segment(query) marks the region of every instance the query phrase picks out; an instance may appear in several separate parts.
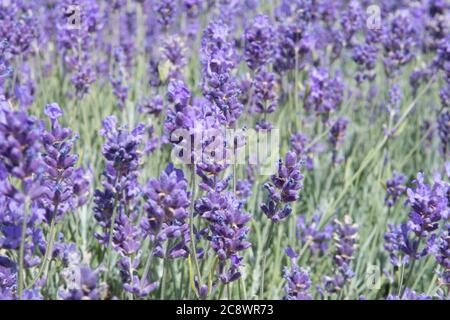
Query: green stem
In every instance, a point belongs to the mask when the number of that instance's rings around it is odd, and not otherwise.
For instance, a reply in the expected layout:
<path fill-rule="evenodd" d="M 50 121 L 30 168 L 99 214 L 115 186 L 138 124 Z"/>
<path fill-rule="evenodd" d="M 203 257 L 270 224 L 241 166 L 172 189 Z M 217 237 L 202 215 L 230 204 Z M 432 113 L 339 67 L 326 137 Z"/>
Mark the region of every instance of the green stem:
<path fill-rule="evenodd" d="M 275 227 L 275 223 L 271 222 L 271 225 L 269 231 L 268 237 L 263 249 L 263 258 L 262 273 L 261 277 L 260 294 L 259 299 L 263 299 L 264 290 L 265 274 L 267 255 L 267 251 L 269 248 L 271 244 L 273 237 L 273 232 Z"/>
<path fill-rule="evenodd" d="M 191 170 L 192 176 L 191 180 L 192 186 L 192 198 L 190 207 L 191 215 L 189 223 L 190 228 L 191 256 L 194 262 L 194 266 L 196 274 L 198 278 L 199 285 L 201 285 L 201 281 L 202 281 L 200 270 L 196 253 L 197 252 L 196 247 L 195 241 L 194 226 L 194 212 L 195 190 L 195 171 L 193 166 Z M 198 295 L 197 291 L 195 295 Z"/>
<path fill-rule="evenodd" d="M 22 223 L 21 236 L 21 241 L 19 251 L 19 259 L 18 282 L 18 295 L 19 299 L 22 299 L 25 279 L 24 274 L 25 270 L 24 269 L 24 257 L 25 247 L 26 233 L 27 221 L 30 209 L 29 208 L 29 207 L 31 203 L 30 199 L 27 197 L 25 201 L 25 211 Z"/>
<path fill-rule="evenodd" d="M 160 293 L 160 299 L 162 299 L 163 300 L 165 296 L 165 287 L 167 275 L 168 252 L 170 247 L 169 242 L 166 245 L 165 255 L 163 263 L 163 270 L 160 287 L 161 288 Z"/>
<path fill-rule="evenodd" d="M 153 244 L 151 241 L 149 248 L 149 254 L 147 258 L 143 273 L 141 279 L 141 290 L 145 286 L 146 280 L 147 279 L 151 264 L 153 260 L 154 255 L 153 254 Z M 156 234 L 158 233 L 157 231 Z"/>
<path fill-rule="evenodd" d="M 49 240 L 48 240 L 43 262 L 42 266 L 37 275 L 34 281 L 34 282 L 40 279 L 40 278 L 43 274 L 44 279 L 47 276 L 48 272 L 49 265 L 51 260 L 51 255 L 53 251 L 54 242 L 56 233 L 56 226 L 55 219 L 53 219 L 51 223 L 49 235 Z"/>
<path fill-rule="evenodd" d="M 56 220 L 55 218 L 59 205 L 60 204 L 56 205 L 54 210 L 49 232 L 49 238 L 47 242 L 46 248 L 43 261 L 39 270 L 36 276 L 33 281 L 33 285 L 34 284 L 40 279 L 43 274 L 44 278 L 47 276 L 49 264 L 51 259 L 51 255 L 53 251 L 54 241 L 56 233 Z"/>

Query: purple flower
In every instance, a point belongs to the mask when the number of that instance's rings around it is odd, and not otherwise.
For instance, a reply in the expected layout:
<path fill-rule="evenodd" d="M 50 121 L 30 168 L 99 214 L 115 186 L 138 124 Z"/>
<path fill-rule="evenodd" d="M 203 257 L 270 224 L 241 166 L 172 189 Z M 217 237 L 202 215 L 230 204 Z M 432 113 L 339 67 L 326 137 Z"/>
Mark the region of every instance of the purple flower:
<path fill-rule="evenodd" d="M 5 90 L 4 86 L 5 80 L 11 76 L 13 72 L 13 70 L 12 66 L 10 66 L 8 59 L 7 51 L 9 47 L 9 43 L 5 40 L 0 41 L 0 95 L 3 95 Z"/>
<path fill-rule="evenodd" d="M 343 223 L 335 219 L 335 224 L 334 228 L 335 232 L 333 237 L 335 252 L 334 250 L 333 260 L 335 271 L 335 275 L 332 277 L 325 277 L 324 282 L 325 289 L 330 293 L 339 292 L 347 281 L 354 276 L 351 264 L 354 258 L 358 236 L 358 225 L 353 224 L 350 216 L 345 216 Z"/>
<path fill-rule="evenodd" d="M 284 163 L 280 160 L 277 174 L 271 176 L 271 181 L 264 184 L 264 188 L 268 191 L 268 202 L 261 205 L 261 209 L 266 216 L 274 222 L 277 222 L 285 218 L 290 214 L 292 210 L 288 203 L 297 201 L 299 197 L 299 190 L 303 188 L 302 179 L 303 181 L 303 176 L 300 171 L 300 165 L 298 161 L 296 153 L 290 151 L 286 155 Z"/>
<path fill-rule="evenodd" d="M 252 246 L 246 239 L 250 229 L 246 224 L 250 221 L 251 216 L 243 212 L 242 205 L 232 193 L 228 192 L 221 194 L 217 192 L 210 192 L 205 196 L 196 201 L 195 205 L 195 209 L 198 214 L 209 223 L 206 237 L 219 260 L 218 269 L 220 279 L 224 283 L 228 283 L 236 280 L 240 278 L 241 274 L 239 270 L 243 258 L 239 256 L 240 252 Z"/>
<path fill-rule="evenodd" d="M 309 292 L 312 283 L 309 275 L 307 271 L 302 268 L 298 268 L 296 260 L 298 256 L 291 248 L 287 248 L 286 253 L 291 260 L 291 269 L 284 267 L 284 277 L 287 283 L 285 287 L 285 295 L 282 299 L 289 300 L 311 300 L 312 298 Z"/>
<path fill-rule="evenodd" d="M 309 221 L 306 221 L 305 216 L 298 216 L 296 228 L 297 232 L 296 231 L 297 238 L 301 240 L 302 245 L 308 246 L 312 253 L 320 255 L 326 254 L 329 248 L 329 244 L 332 237 L 333 227 L 331 224 L 328 224 L 323 227 L 322 230 L 319 230 L 320 216 L 318 215 L 313 215 Z"/>
<path fill-rule="evenodd" d="M 385 233 L 385 248 L 390 254 L 391 263 L 395 266 L 407 263 L 412 260 L 418 260 L 427 255 L 433 249 L 436 236 L 435 232 L 439 226 L 439 222 L 443 219 L 448 219 L 449 214 L 448 199 L 448 190 L 450 190 L 450 184 L 444 181 L 436 174 L 433 184 L 426 184 L 422 173 L 418 173 L 416 180 L 414 181 L 415 187 L 406 189 L 408 198 L 406 203 L 410 208 L 409 217 L 408 221 L 404 222 L 400 226 L 388 225 L 388 232 Z"/>
<path fill-rule="evenodd" d="M 332 147 L 332 160 L 333 164 L 338 164 L 343 160 L 342 158 L 338 156 L 338 146 L 342 144 L 344 140 L 347 128 L 348 122 L 346 119 L 342 118 L 338 118 L 333 124 L 328 135 L 328 140 Z"/>
<path fill-rule="evenodd" d="M 189 215 L 188 208 L 190 204 L 189 194 L 186 189 L 188 185 L 182 170 L 176 169 L 171 163 L 161 174 L 159 179 L 150 179 L 144 190 L 145 203 L 144 208 L 146 214 L 145 218 L 141 220 L 141 227 L 145 237 L 150 236 L 154 244 L 155 252 L 163 252 L 162 245 L 169 240 L 178 241 L 168 249 L 168 257 L 173 258 L 182 256 L 186 258 L 189 253 L 186 243 L 189 241 L 189 227 L 186 221 Z"/>
<path fill-rule="evenodd" d="M 136 202 L 140 192 L 140 188 L 137 181 L 138 172 L 140 165 L 141 152 L 138 148 L 140 145 L 144 127 L 143 125 L 139 125 L 130 132 L 127 127 L 121 127 L 117 128 L 117 120 L 114 116 L 110 116 L 103 121 L 103 128 L 100 132 L 107 140 L 104 145 L 102 153 L 106 161 L 102 184 L 103 186 L 103 191 L 97 189 L 94 194 L 94 216 L 104 231 L 95 235 L 102 245 L 108 245 L 110 236 L 112 235 L 112 242 L 114 249 L 125 255 L 129 255 L 137 251 L 138 247 L 138 238 L 139 234 L 137 226 L 134 223 L 137 214 L 136 209 Z"/>
<path fill-rule="evenodd" d="M 382 42 L 384 50 L 384 56 L 383 60 L 387 77 L 393 77 L 402 67 L 410 62 L 414 57 L 415 39 L 415 29 L 414 29 L 410 18 L 404 14 L 398 14 L 393 17 L 388 26 L 384 31 L 382 38 Z"/>
<path fill-rule="evenodd" d="M 309 84 L 310 88 L 305 97 L 305 106 L 306 110 L 313 110 L 318 115 L 324 115 L 326 119 L 330 113 L 338 109 L 342 102 L 343 96 L 343 85 L 339 75 L 332 77 L 326 69 L 322 68 L 314 68 L 310 74 L 310 82 Z"/>
<path fill-rule="evenodd" d="M 358 65 L 358 71 L 355 77 L 356 81 L 360 84 L 365 80 L 373 81 L 376 77 L 374 70 L 376 65 L 377 59 L 378 49 L 375 45 L 364 43 L 366 44 L 355 45 L 353 49 L 352 58 L 354 62 Z"/>
<path fill-rule="evenodd" d="M 164 108 L 164 102 L 163 97 L 157 95 L 150 98 L 145 98 L 138 104 L 138 108 L 141 113 L 147 114 L 154 115 L 157 117 L 160 115 Z"/>
<path fill-rule="evenodd" d="M 58 119 L 62 115 L 62 111 L 56 103 L 46 105 L 45 114 L 51 119 L 51 130 L 43 132 L 42 140 L 44 151 L 42 156 L 45 164 L 45 173 L 43 177 L 42 184 L 46 189 L 45 195 L 40 200 L 40 204 L 46 211 L 47 223 L 54 219 L 61 219 L 66 212 L 77 208 L 79 204 L 83 204 L 77 199 L 85 197 L 89 186 L 89 182 L 78 170 L 75 166 L 78 161 L 78 155 L 70 154 L 74 143 L 78 137 L 73 137 L 72 131 L 68 128 L 64 128 L 59 124 Z"/>
<path fill-rule="evenodd" d="M 230 73 L 235 66 L 235 53 L 231 42 L 229 39 L 229 27 L 222 22 L 215 22 L 209 24 L 205 30 L 202 37 L 201 57 L 202 69 L 202 82 L 203 94 L 220 113 L 220 119 L 221 123 L 229 127 L 233 127 L 241 115 L 243 110 L 243 106 L 240 101 L 240 90 L 238 82 Z"/>
<path fill-rule="evenodd" d="M 362 29 L 364 23 L 364 19 L 363 10 L 360 3 L 357 1 L 351 1 L 348 5 L 347 10 L 343 11 L 341 15 L 341 19 L 340 23 L 344 34 L 345 40 L 347 45 L 351 46 L 351 42 L 353 37 L 355 33 Z"/>
<path fill-rule="evenodd" d="M 269 17 L 265 15 L 257 15 L 253 20 L 252 24 L 245 29 L 243 37 L 244 39 L 244 58 L 250 69 L 255 70 L 259 69 L 260 67 L 269 63 L 273 55 L 274 49 L 274 44 L 273 40 L 275 37 L 275 31 L 271 24 L 270 25 Z"/>
<path fill-rule="evenodd" d="M 113 88 L 113 93 L 116 97 L 118 101 L 118 107 L 122 110 L 125 106 L 126 101 L 128 97 L 128 87 L 126 83 L 126 76 L 125 67 L 126 59 L 125 52 L 122 47 L 119 47 L 114 50 L 113 54 L 114 58 L 114 64 L 115 74 L 110 75 L 110 81 Z"/>
<path fill-rule="evenodd" d="M 404 224 L 399 225 L 395 225 L 389 224 L 388 229 L 384 236 L 385 243 L 383 248 L 389 253 L 390 261 L 393 266 L 399 267 L 403 265 L 409 264 L 410 260 L 419 259 L 427 254 L 428 252 L 426 249 L 421 251 L 418 250 L 419 243 L 417 240 L 410 236 L 410 232 L 408 229 L 407 225 L 403 223 Z"/>
<path fill-rule="evenodd" d="M 440 237 L 437 242 L 435 256 L 437 263 L 441 266 L 442 270 L 438 272 L 441 284 L 448 286 L 450 283 L 450 226 L 448 223 L 444 228 L 444 229 Z"/>
<path fill-rule="evenodd" d="M 41 124 L 34 118 L 29 116 L 24 112 L 5 109 L 0 111 L 0 160 L 1 166 L 5 168 L 9 174 L 19 179 L 26 181 L 34 174 L 39 173 L 42 168 L 42 162 L 40 156 L 40 146 Z"/>
<path fill-rule="evenodd" d="M 290 139 L 290 145 L 292 149 L 296 152 L 297 156 L 305 161 L 305 165 L 308 170 L 314 170 L 314 154 L 317 148 L 317 145 L 309 146 L 311 142 L 307 135 L 299 132 L 292 135 Z"/>
<path fill-rule="evenodd" d="M 438 132 L 441 143 L 441 149 L 444 156 L 445 157 L 446 155 L 450 156 L 450 110 L 444 110 L 438 117 L 437 124 L 438 122 Z"/>
<path fill-rule="evenodd" d="M 306 57 L 309 55 L 313 45 L 312 40 L 308 35 L 307 24 L 313 11 L 307 8 L 301 6 L 307 3 L 296 3 L 297 8 L 291 8 L 289 3 L 283 2 L 279 12 L 281 13 L 279 18 L 280 22 L 277 31 L 276 54 L 275 52 L 274 70 L 278 73 L 283 73 L 287 71 L 297 69 L 301 70 L 304 66 Z"/>
<path fill-rule="evenodd" d="M 432 300 L 432 297 L 427 295 L 424 293 L 418 293 L 415 291 L 409 288 L 405 288 L 405 290 L 401 297 L 400 297 L 397 295 L 390 295 L 385 299 L 388 300 Z"/>
<path fill-rule="evenodd" d="M 387 180 L 386 183 L 386 189 L 385 204 L 389 207 L 391 207 L 397 202 L 398 198 L 405 194 L 406 188 L 404 185 L 406 182 L 406 177 L 402 174 L 398 174 L 398 173 L 394 171 L 393 176 L 392 178 Z"/>
<path fill-rule="evenodd" d="M 76 269 L 72 271 L 77 278 L 73 279 L 67 275 L 66 280 L 67 289 L 59 291 L 59 296 L 64 300 L 97 300 L 101 299 L 101 289 L 99 285 L 99 276 L 98 272 L 91 270 L 88 266 L 82 265 L 75 265 L 71 267 Z"/>
<path fill-rule="evenodd" d="M 81 98 L 89 92 L 90 87 L 96 80 L 96 76 L 94 71 L 92 67 L 88 64 L 80 64 L 74 69 L 76 70 L 71 78 L 71 81 L 76 91 L 76 96 Z"/>
<path fill-rule="evenodd" d="M 17 277 L 17 267 L 15 263 L 6 256 L 0 256 L 0 300 L 13 300 L 16 289 Z"/>
<path fill-rule="evenodd" d="M 278 105 L 277 84 L 276 76 L 274 73 L 268 72 L 264 70 L 259 70 L 256 75 L 253 83 L 254 89 L 253 93 L 254 111 L 258 113 L 264 114 L 264 118 L 268 113 L 273 113 L 276 109 Z"/>
<path fill-rule="evenodd" d="M 424 69 L 418 69 L 413 71 L 410 76 L 409 81 L 410 84 L 413 92 L 413 94 L 415 97 L 420 86 L 428 81 L 432 74 L 431 70 L 426 68 Z"/>
<path fill-rule="evenodd" d="M 172 36 L 165 40 L 162 45 L 162 55 L 168 63 L 168 76 L 167 74 L 169 80 L 174 79 L 182 79 L 183 77 L 182 72 L 187 63 L 186 54 L 186 50 L 185 45 L 181 38 L 176 36 Z"/>
<path fill-rule="evenodd" d="M 411 209 L 409 215 L 408 228 L 415 233 L 418 238 L 428 238 L 438 227 L 438 223 L 444 215 L 446 218 L 448 214 L 448 203 L 447 192 L 449 188 L 449 184 L 441 180 L 437 175 L 433 185 L 429 185 L 424 182 L 424 178 L 422 173 L 418 173 L 416 179 L 413 183 L 415 184 L 415 188 L 407 188 L 407 194 L 408 198 L 407 203 Z"/>
<path fill-rule="evenodd" d="M 249 179 L 245 179 L 243 180 L 238 180 L 236 184 L 236 193 L 237 197 L 241 199 L 242 201 L 246 202 L 246 201 L 252 194 L 252 190 L 253 184 Z"/>
<path fill-rule="evenodd" d="M 153 8 L 156 14 L 157 21 L 163 30 L 164 29 L 168 29 L 174 21 L 176 13 L 176 4 L 174 1 L 168 0 L 156 0 L 153 5 Z"/>

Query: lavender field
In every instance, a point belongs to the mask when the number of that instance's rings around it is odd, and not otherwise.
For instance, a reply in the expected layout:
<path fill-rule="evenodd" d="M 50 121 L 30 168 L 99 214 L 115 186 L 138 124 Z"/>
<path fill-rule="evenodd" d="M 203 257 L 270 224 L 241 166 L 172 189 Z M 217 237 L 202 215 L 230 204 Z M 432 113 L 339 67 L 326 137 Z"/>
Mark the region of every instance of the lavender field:
<path fill-rule="evenodd" d="M 450 299 L 450 0 L 0 0 L 0 300 L 155 300 L 159 299 L 294 300 L 395 300 Z"/>

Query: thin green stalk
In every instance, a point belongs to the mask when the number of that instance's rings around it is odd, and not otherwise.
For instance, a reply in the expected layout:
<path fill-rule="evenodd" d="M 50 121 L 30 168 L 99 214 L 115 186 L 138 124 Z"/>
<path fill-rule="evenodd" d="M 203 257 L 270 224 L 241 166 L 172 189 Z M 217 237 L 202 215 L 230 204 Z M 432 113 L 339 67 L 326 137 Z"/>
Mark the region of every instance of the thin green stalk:
<path fill-rule="evenodd" d="M 275 223 L 271 222 L 270 221 L 271 225 L 269 229 L 269 234 L 263 249 L 263 256 L 262 273 L 261 277 L 260 294 L 259 299 L 263 299 L 264 291 L 265 273 L 267 258 L 267 251 L 269 248 L 272 242 L 273 236 L 273 232 L 275 227 Z"/>
<path fill-rule="evenodd" d="M 22 299 L 25 279 L 24 260 L 25 243 L 26 237 L 26 230 L 28 217 L 30 212 L 30 208 L 31 200 L 27 197 L 25 201 L 25 211 L 22 223 L 21 236 L 21 241 L 19 251 L 19 259 L 18 282 L 18 295 L 19 299 Z"/>
<path fill-rule="evenodd" d="M 202 280 L 200 270 L 196 253 L 197 252 L 196 247 L 195 241 L 194 226 L 194 212 L 195 190 L 195 174 L 194 165 L 191 170 L 192 195 L 192 198 L 190 206 L 191 216 L 189 221 L 191 242 L 191 255 L 194 262 L 194 266 L 197 277 L 200 284 Z"/>
<path fill-rule="evenodd" d="M 154 255 L 153 254 L 153 249 L 154 247 L 152 242 L 150 242 L 149 249 L 149 254 L 146 261 L 141 279 L 141 290 L 145 286 L 148 275 L 150 268 L 151 264 L 153 260 Z"/>
<path fill-rule="evenodd" d="M 168 242 L 166 245 L 165 256 L 163 262 L 163 271 L 160 286 L 160 299 L 165 299 L 166 282 L 167 274 L 167 269 L 168 259 L 167 257 L 169 252 L 170 246 Z"/>
<path fill-rule="evenodd" d="M 41 278 L 42 274 L 44 278 L 47 276 L 49 264 L 51 259 L 51 255 L 53 251 L 54 241 L 56 233 L 56 222 L 55 215 L 54 215 L 50 225 L 49 238 L 47 242 L 46 248 L 42 264 L 36 276 L 33 281 L 33 285 L 34 284 Z M 54 211 L 56 214 L 58 206 L 55 206 L 55 211 Z"/>

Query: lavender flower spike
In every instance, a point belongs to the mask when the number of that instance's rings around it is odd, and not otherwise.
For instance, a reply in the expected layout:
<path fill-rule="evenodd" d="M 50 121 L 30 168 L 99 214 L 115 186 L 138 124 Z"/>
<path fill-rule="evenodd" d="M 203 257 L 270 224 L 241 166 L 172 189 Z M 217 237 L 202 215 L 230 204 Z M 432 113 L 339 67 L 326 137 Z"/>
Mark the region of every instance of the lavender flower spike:
<path fill-rule="evenodd" d="M 284 163 L 280 160 L 277 174 L 271 176 L 271 181 L 264 184 L 264 188 L 268 191 L 268 202 L 261 205 L 261 209 L 266 216 L 274 222 L 277 222 L 285 218 L 290 214 L 292 210 L 289 203 L 295 202 L 299 197 L 298 191 L 303 188 L 302 182 L 303 176 L 300 171 L 300 165 L 295 152 L 290 151 L 286 155 Z"/>

